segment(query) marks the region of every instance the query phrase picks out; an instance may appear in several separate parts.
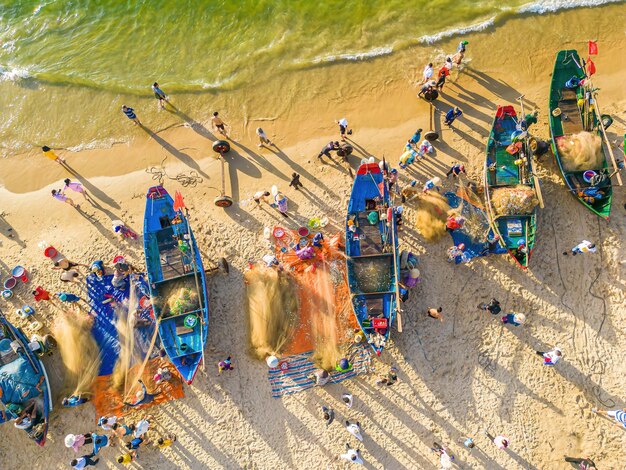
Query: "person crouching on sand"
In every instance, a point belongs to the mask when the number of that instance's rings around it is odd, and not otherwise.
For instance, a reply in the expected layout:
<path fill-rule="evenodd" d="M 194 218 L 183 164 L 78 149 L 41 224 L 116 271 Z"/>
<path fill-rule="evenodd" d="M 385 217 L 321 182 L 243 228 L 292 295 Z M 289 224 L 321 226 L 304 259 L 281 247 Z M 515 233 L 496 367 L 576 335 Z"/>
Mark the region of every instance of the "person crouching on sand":
<path fill-rule="evenodd" d="M 318 369 L 313 372 L 313 373 L 306 377 L 309 379 L 315 381 L 316 385 L 320 386 L 324 386 L 325 385 L 329 382 L 330 378 L 329 372 L 323 369 Z"/>

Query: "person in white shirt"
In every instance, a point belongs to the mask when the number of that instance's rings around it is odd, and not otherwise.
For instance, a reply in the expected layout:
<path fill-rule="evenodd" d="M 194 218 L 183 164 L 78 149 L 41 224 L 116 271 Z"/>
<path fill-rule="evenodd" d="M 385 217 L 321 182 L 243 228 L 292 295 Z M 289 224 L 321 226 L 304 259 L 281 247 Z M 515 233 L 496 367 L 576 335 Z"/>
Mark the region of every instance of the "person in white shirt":
<path fill-rule="evenodd" d="M 361 433 L 360 423 L 359 422 L 353 423 L 352 424 L 348 421 L 346 419 L 345 425 L 346 423 L 346 430 L 360 441 L 362 442 L 363 441 L 363 437 Z"/>
<path fill-rule="evenodd" d="M 364 462 L 361 457 L 359 449 L 351 449 L 348 443 L 346 443 L 346 453 L 340 455 L 340 457 L 350 462 L 358 464 L 364 465 Z"/>
<path fill-rule="evenodd" d="M 434 64 L 430 63 L 424 68 L 423 75 L 423 79 L 421 83 L 422 84 L 423 84 L 429 81 L 432 77 L 434 72 L 433 65 Z"/>
<path fill-rule="evenodd" d="M 352 394 L 348 393 L 343 393 L 342 396 L 342 400 L 346 405 L 349 408 L 351 408 L 353 404 L 353 398 Z"/>
<path fill-rule="evenodd" d="M 551 350 L 547 352 L 537 351 L 536 350 L 536 354 L 542 356 L 544 359 L 544 365 L 554 366 L 562 357 L 562 351 L 557 346 Z"/>
<path fill-rule="evenodd" d="M 596 245 L 586 240 L 583 240 L 583 241 L 571 249 L 572 255 L 575 256 L 578 254 L 586 253 L 588 252 L 595 253 L 597 250 Z M 566 255 L 569 253 L 565 252 L 562 254 Z"/>
<path fill-rule="evenodd" d="M 266 134 L 263 129 L 259 127 L 259 128 L 256 129 L 256 133 L 259 138 L 260 142 L 257 146 L 262 147 L 267 144 L 268 145 L 273 145 Z"/>

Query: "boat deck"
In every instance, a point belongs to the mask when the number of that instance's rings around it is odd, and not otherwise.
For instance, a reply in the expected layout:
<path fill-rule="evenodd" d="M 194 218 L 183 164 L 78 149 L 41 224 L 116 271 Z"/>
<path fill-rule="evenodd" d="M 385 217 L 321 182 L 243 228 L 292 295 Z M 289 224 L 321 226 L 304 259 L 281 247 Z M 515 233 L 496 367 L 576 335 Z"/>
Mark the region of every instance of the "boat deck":
<path fill-rule="evenodd" d="M 563 134 L 573 134 L 583 131 L 583 125 L 580 110 L 578 107 L 576 92 L 570 89 L 563 89 L 561 92 L 561 98 L 557 104 L 561 111 L 561 115 L 560 115 Z"/>

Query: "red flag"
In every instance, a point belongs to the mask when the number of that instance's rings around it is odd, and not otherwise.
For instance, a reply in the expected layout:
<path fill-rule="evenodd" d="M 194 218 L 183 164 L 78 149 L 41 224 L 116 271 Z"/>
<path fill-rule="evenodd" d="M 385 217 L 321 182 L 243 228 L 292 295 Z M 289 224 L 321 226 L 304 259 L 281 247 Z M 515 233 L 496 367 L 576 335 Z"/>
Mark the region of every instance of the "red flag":
<path fill-rule="evenodd" d="M 176 191 L 175 194 L 173 208 L 176 211 L 183 211 L 181 210 L 186 207 L 184 203 L 182 194 L 178 191 Z"/>
<path fill-rule="evenodd" d="M 598 53 L 597 41 L 588 41 L 588 51 L 589 55 L 597 55 Z"/>
<path fill-rule="evenodd" d="M 589 76 L 595 74 L 596 70 L 595 64 L 589 59 L 588 58 L 587 65 L 587 72 Z"/>

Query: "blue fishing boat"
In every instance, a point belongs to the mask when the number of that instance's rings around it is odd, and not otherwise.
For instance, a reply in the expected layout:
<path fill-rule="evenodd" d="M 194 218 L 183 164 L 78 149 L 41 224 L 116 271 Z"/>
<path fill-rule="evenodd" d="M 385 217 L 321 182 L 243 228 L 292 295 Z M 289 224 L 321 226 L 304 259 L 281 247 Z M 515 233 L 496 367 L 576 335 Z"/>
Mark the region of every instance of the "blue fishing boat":
<path fill-rule="evenodd" d="M 374 163 L 363 163 L 359 167 L 354 181 L 346 218 L 346 239 L 347 273 L 349 287 L 354 314 L 367 340 L 377 355 L 381 354 L 389 337 L 390 331 L 400 308 L 400 301 L 398 288 L 399 276 L 398 243 L 395 211 L 391 201 L 388 184 L 378 164 Z M 401 332 L 401 323 L 397 327 Z"/>
<path fill-rule="evenodd" d="M 12 421 L 16 428 L 24 430 L 40 447 L 45 444 L 48 428 L 48 417 L 53 408 L 49 382 L 45 368 L 39 357 L 34 351 L 42 351 L 43 346 L 37 341 L 30 342 L 21 329 L 12 325 L 0 311 L 0 389 L 2 393 L 1 400 L 4 406 L 4 410 L 0 412 L 0 423 Z"/>
<path fill-rule="evenodd" d="M 173 199 L 161 185 L 148 189 L 144 221 L 144 249 L 154 318 L 157 322 L 160 340 L 170 360 L 187 383 L 191 384 L 200 365 L 204 358 L 204 348 L 208 333 L 209 311 L 206 278 L 200 253 L 186 216 L 182 210 L 182 195 L 176 209 Z"/>

